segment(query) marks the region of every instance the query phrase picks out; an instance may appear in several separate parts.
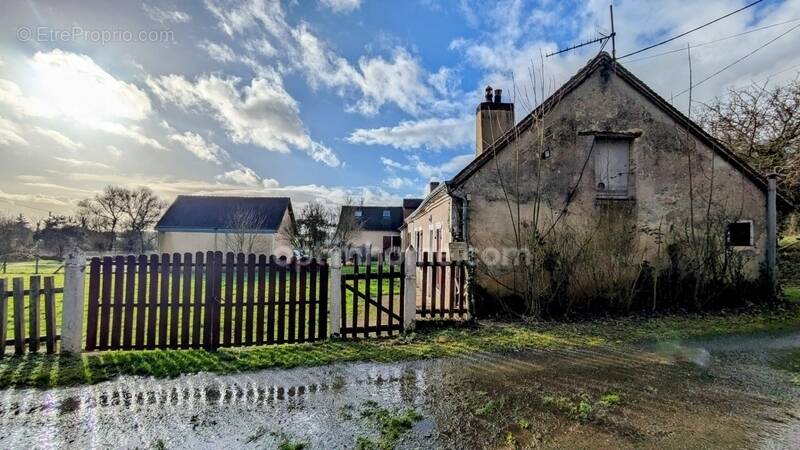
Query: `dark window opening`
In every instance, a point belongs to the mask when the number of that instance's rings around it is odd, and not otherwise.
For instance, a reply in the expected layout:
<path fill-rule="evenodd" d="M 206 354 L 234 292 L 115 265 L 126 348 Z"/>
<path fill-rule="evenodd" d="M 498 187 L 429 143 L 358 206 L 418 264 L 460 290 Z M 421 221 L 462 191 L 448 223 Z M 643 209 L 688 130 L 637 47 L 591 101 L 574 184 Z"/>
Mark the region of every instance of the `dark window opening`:
<path fill-rule="evenodd" d="M 728 225 L 727 232 L 727 242 L 729 246 L 753 246 L 752 235 L 752 222 L 746 221 L 740 221 Z"/>

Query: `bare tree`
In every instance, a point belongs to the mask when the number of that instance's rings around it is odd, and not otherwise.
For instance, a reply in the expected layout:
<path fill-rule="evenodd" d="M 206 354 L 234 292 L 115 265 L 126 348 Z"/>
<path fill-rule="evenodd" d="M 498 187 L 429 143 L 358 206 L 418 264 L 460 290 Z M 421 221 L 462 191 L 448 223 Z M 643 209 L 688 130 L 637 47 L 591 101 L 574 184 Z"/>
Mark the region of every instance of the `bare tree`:
<path fill-rule="evenodd" d="M 353 214 L 342 214 L 342 211 L 348 210 L 352 210 L 351 206 L 355 203 L 352 198 L 348 197 L 340 209 L 338 214 L 334 214 L 333 222 L 337 225 L 331 240 L 331 245 L 341 248 L 347 248 L 354 240 L 362 228 L 362 222 Z"/>
<path fill-rule="evenodd" d="M 699 111 L 701 123 L 707 131 L 734 150 L 734 152 L 762 173 L 769 173 L 777 168 L 786 176 L 785 186 L 790 195 L 796 199 L 800 199 L 800 78 L 796 78 L 785 85 L 768 88 L 767 83 L 729 90 L 726 96 L 716 98 Z"/>
<path fill-rule="evenodd" d="M 251 253 L 265 241 L 266 237 L 260 230 L 262 224 L 265 218 L 263 215 L 252 209 L 241 208 L 232 212 L 226 221 L 226 231 L 225 238 L 226 246 L 230 251 L 238 253 Z"/>
<path fill-rule="evenodd" d="M 124 190 L 124 213 L 127 220 L 126 224 L 129 231 L 138 237 L 139 245 L 139 251 L 143 252 L 145 248 L 145 239 L 144 235 L 145 231 L 156 223 L 166 207 L 166 203 L 155 195 L 148 187 L 142 187 L 135 190 Z"/>
<path fill-rule="evenodd" d="M 126 215 L 126 204 L 128 196 L 128 192 L 124 187 L 118 186 L 107 186 L 102 193 L 98 194 L 91 198 L 84 199 L 78 203 L 78 216 L 82 222 L 86 224 L 92 230 L 108 233 L 109 237 L 109 250 L 114 250 L 117 237 Z"/>

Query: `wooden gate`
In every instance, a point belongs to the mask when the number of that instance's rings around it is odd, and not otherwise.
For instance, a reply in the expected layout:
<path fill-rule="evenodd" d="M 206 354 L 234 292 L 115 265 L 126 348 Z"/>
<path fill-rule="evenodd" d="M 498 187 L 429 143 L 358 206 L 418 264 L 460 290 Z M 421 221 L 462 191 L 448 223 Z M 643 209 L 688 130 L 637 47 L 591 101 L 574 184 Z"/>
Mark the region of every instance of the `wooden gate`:
<path fill-rule="evenodd" d="M 466 261 L 448 261 L 446 253 L 434 253 L 423 252 L 421 259 L 417 263 L 417 315 L 423 318 L 454 319 L 465 319 L 468 314 L 468 309 L 466 291 Z"/>
<path fill-rule="evenodd" d="M 341 285 L 341 337 L 350 337 L 389 336 L 403 331 L 404 315 L 403 307 L 405 270 L 402 261 L 398 258 L 390 258 L 385 262 L 382 256 L 378 258 L 377 262 L 373 262 L 371 257 L 368 253 L 364 262 L 360 261 L 359 255 L 355 254 L 351 263 L 342 268 Z"/>
<path fill-rule="evenodd" d="M 185 254 L 93 258 L 90 262 L 88 308 L 86 334 L 86 350 L 177 348 L 205 348 L 211 350 L 224 347 L 316 341 L 327 337 L 327 305 L 328 265 L 321 261 L 250 254 L 213 252 Z"/>

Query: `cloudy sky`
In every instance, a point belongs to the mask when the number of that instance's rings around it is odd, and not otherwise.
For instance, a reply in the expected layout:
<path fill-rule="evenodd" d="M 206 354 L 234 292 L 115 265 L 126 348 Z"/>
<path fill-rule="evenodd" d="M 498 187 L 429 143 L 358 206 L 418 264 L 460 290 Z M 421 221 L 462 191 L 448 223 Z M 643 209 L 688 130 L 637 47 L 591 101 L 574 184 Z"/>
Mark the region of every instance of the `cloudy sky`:
<path fill-rule="evenodd" d="M 420 195 L 427 180 L 448 178 L 469 161 L 474 153 L 474 110 L 487 84 L 504 89 L 506 99 L 515 99 L 518 121 L 541 99 L 541 88 L 552 92 L 600 49 L 598 44 L 543 60 L 541 54 L 610 31 L 607 1 L 462 1 L 295 0 L 115 1 L 85 0 L 61 1 L 5 0 L 0 7 L 0 213 L 40 217 L 50 211 L 69 214 L 78 200 L 91 195 L 107 184 L 146 185 L 167 199 L 183 193 L 240 193 L 244 195 L 287 195 L 300 204 L 316 198 L 336 204 L 349 196 L 376 204 L 398 202 L 400 198 Z M 686 44 L 691 44 L 696 101 L 708 101 L 728 88 L 756 82 L 780 83 L 798 75 L 800 63 L 800 0 L 769 0 L 686 37 L 620 62 L 681 109 L 686 111 L 688 78 Z M 618 57 L 742 7 L 751 0 L 706 1 L 614 1 Z M 752 56 L 715 76 L 715 72 L 769 42 Z M 537 80 L 530 77 L 532 64 L 536 67 Z"/>

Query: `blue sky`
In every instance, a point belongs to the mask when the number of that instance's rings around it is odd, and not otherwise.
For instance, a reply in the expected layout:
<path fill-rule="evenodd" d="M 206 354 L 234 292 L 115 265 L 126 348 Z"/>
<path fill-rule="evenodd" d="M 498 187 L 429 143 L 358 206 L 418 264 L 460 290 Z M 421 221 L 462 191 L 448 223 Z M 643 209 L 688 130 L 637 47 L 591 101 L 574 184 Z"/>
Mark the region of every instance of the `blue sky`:
<path fill-rule="evenodd" d="M 517 120 L 568 78 L 599 50 L 595 45 L 542 61 L 541 54 L 609 30 L 607 1 L 502 1 L 498 2 L 411 0 L 405 1 L 333 0 L 280 2 L 276 0 L 136 1 L 28 1 L 3 1 L 0 12 L 0 212 L 41 216 L 50 211 L 69 214 L 77 201 L 111 184 L 146 185 L 168 199 L 180 194 L 289 195 L 298 205 L 316 198 L 335 205 L 349 197 L 369 203 L 390 204 L 410 196 L 420 196 L 428 180 L 449 178 L 467 163 L 474 153 L 474 111 L 486 84 L 504 89 L 506 99 L 516 101 Z M 621 62 L 667 99 L 688 85 L 687 52 L 648 57 L 691 44 L 695 80 L 699 80 L 800 23 L 800 0 L 770 0 L 695 34 Z M 741 7 L 746 1 L 615 1 L 618 54 L 634 50 Z M 757 82 L 781 83 L 796 75 L 798 33 L 792 32 L 696 89 L 695 100 L 706 101 L 732 87 Z M 686 111 L 686 95 L 674 99 L 675 105 Z M 530 81 L 530 67 L 536 68 L 537 81 Z"/>

